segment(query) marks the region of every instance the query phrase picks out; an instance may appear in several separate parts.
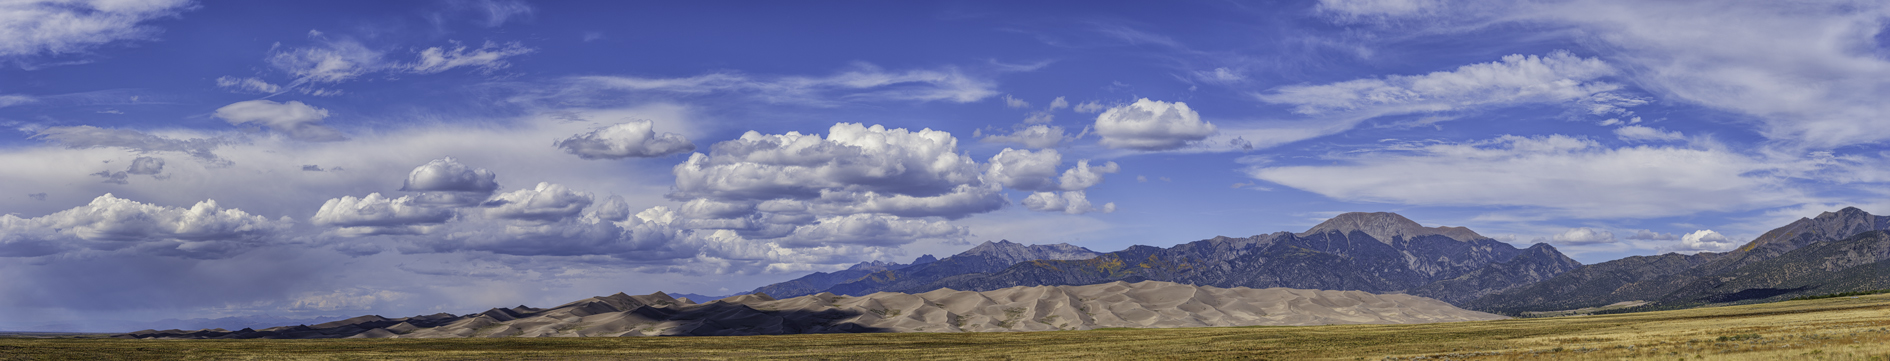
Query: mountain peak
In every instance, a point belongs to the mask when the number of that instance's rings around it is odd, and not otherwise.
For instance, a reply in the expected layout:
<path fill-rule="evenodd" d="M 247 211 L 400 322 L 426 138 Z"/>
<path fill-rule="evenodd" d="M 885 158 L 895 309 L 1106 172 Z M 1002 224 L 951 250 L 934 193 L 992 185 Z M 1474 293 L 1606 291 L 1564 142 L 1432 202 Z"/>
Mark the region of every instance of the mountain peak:
<path fill-rule="evenodd" d="M 1789 246 L 1782 243 L 1780 251 L 1786 251 L 1803 245 L 1804 240 L 1796 240 L 1807 234 L 1814 234 L 1820 237 L 1835 240 L 1866 231 L 1890 229 L 1890 217 L 1873 215 L 1855 207 L 1846 207 L 1834 212 L 1823 212 L 1813 218 L 1802 218 L 1785 226 L 1766 232 L 1738 249 L 1738 251 L 1749 251 L 1769 244 L 1781 242 L 1790 242 Z"/>
<path fill-rule="evenodd" d="M 938 258 L 930 254 L 925 254 L 920 257 L 914 260 L 910 265 L 918 265 L 930 263 L 938 261 Z"/>
<path fill-rule="evenodd" d="M 1460 241 L 1468 241 L 1482 238 L 1486 238 L 1464 227 L 1425 227 L 1399 214 L 1388 212 L 1351 212 L 1338 215 L 1306 231 L 1302 235 L 1332 232 L 1349 233 L 1355 231 L 1362 232 L 1389 245 L 1397 235 L 1409 239 L 1415 237 L 1429 235 L 1442 235 Z"/>
<path fill-rule="evenodd" d="M 1083 247 L 1062 243 L 1046 245 L 1025 245 L 1004 240 L 994 242 L 988 241 L 955 256 L 977 256 L 988 257 L 1010 263 L 1014 263 L 1035 260 L 1076 260 L 1092 258 L 1099 254 Z"/>

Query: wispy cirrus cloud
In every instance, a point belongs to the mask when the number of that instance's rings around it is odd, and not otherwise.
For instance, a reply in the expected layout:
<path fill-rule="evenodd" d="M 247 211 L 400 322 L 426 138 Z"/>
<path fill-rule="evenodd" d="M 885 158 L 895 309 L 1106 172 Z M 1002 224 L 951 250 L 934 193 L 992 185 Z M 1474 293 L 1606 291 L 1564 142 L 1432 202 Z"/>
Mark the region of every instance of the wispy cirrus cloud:
<path fill-rule="evenodd" d="M 1465 2 L 1323 0 L 1319 8 L 1336 19 L 1374 25 L 1383 31 L 1448 35 L 1513 24 L 1569 28 L 1611 51 L 1606 60 L 1629 70 L 1619 76 L 1663 97 L 1756 117 L 1765 136 L 1797 147 L 1828 148 L 1890 139 L 1889 104 L 1882 102 L 1890 79 L 1890 58 L 1882 45 L 1883 19 L 1890 15 L 1890 6 L 1874 2 L 1838 1 L 1791 3 L 1640 2 L 1607 0 L 1532 2 L 1477 1 Z"/>
<path fill-rule="evenodd" d="M 971 74 L 956 67 L 894 71 L 866 63 L 856 63 L 850 68 L 828 76 L 756 76 L 735 72 L 721 72 L 681 78 L 652 78 L 628 76 L 580 76 L 567 79 L 571 87 L 566 92 L 589 93 L 599 91 L 648 92 L 684 95 L 733 94 L 747 96 L 769 103 L 788 103 L 832 107 L 851 101 L 914 101 L 923 102 L 940 101 L 962 103 L 978 101 L 998 95 L 995 81 L 986 77 Z"/>
<path fill-rule="evenodd" d="M 1248 171 L 1251 177 L 1347 201 L 1419 205 L 1500 206 L 1526 207 L 1563 217 L 1594 218 L 1657 217 L 1717 210 L 1784 206 L 1800 203 L 1812 196 L 1787 184 L 1788 165 L 1711 147 L 1608 147 L 1589 139 L 1559 135 L 1529 137 L 1505 136 L 1482 141 L 1435 144 L 1326 157 L 1344 164 L 1259 166 Z"/>
<path fill-rule="evenodd" d="M 188 0 L 81 1 L 42 0 L 25 0 L 0 3 L 0 58 L 78 53 L 112 42 L 150 39 L 160 32 L 159 28 L 145 24 L 151 20 L 175 16 L 192 8 L 195 2 Z"/>

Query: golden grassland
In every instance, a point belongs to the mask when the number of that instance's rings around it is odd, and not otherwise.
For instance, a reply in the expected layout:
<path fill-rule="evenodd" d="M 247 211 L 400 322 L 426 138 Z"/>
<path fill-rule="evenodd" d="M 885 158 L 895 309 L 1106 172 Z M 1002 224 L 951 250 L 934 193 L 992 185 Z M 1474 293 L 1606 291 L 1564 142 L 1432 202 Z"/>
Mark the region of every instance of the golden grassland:
<path fill-rule="evenodd" d="M 1651 359 L 1676 360 L 1890 360 L 1890 294 L 1751 305 L 1626 314 L 1411 325 L 1364 325 L 1158 329 L 1115 329 L 1016 333 L 896 334 L 850 334 L 720 337 L 289 340 L 133 340 L 86 338 L 0 338 L 0 360 L 143 359 L 322 359 L 345 360 L 408 359 L 1277 359 L 1400 360 L 1423 359 L 1516 360 Z"/>

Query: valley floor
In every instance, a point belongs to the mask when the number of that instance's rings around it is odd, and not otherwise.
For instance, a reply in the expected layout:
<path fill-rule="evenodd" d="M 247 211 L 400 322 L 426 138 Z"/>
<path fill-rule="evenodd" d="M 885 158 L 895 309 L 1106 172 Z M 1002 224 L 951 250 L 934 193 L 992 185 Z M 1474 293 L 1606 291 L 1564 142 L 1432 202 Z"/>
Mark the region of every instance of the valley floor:
<path fill-rule="evenodd" d="M 131 359 L 704 359 L 1369 359 L 1567 360 L 1572 359 L 1749 359 L 1890 360 L 1890 295 L 1869 296 L 1629 314 L 1406 325 L 1369 325 L 1100 330 L 1000 333 L 963 333 L 849 334 L 717 337 L 275 340 L 131 340 L 88 338 L 0 338 L 0 360 Z"/>

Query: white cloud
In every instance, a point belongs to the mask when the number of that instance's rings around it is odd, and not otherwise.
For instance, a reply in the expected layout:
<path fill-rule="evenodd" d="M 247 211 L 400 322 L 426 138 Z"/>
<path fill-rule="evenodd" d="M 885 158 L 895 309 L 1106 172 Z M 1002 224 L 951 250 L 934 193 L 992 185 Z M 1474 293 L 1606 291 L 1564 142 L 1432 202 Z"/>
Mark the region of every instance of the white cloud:
<path fill-rule="evenodd" d="M 455 215 L 451 209 L 420 204 L 411 196 L 392 198 L 384 197 L 378 193 L 371 193 L 365 197 L 359 198 L 348 196 L 327 200 L 310 220 L 313 224 L 338 227 L 337 232 L 346 236 L 357 236 L 391 234 L 411 234 L 426 233 L 433 228 L 426 226 L 444 223 Z"/>
<path fill-rule="evenodd" d="M 1066 134 L 1063 127 L 1038 124 L 1017 129 L 1010 134 L 1004 135 L 991 135 L 983 137 L 980 142 L 991 143 L 1006 143 L 1019 144 L 1032 148 L 1054 148 L 1073 138 Z"/>
<path fill-rule="evenodd" d="M 219 87 L 230 88 L 252 92 L 263 93 L 276 93 L 282 91 L 283 87 L 279 85 L 269 83 L 261 79 L 252 77 L 244 78 L 237 78 L 225 76 L 216 79 L 216 82 Z"/>
<path fill-rule="evenodd" d="M 1764 123 L 1763 134 L 1769 138 L 1797 142 L 1818 148 L 1890 140 L 1890 119 L 1880 115 L 1890 113 L 1890 104 L 1883 103 L 1885 78 L 1890 77 L 1890 61 L 1877 50 L 1885 16 L 1890 16 L 1890 7 L 1874 2 L 1839 2 L 1796 4 L 1758 2 L 1730 4 L 1682 3 L 1647 4 L 1621 1 L 1580 1 L 1565 3 L 1544 3 L 1512 9 L 1514 19 L 1572 25 L 1592 34 L 1593 38 L 1621 51 L 1623 61 L 1640 68 L 1636 80 L 1665 96 L 1758 117 Z"/>
<path fill-rule="evenodd" d="M 479 48 L 469 50 L 463 45 L 456 44 L 450 48 L 442 47 L 431 47 L 420 52 L 419 62 L 403 66 L 404 71 L 421 74 L 433 74 L 460 67 L 473 67 L 487 73 L 510 66 L 503 58 L 527 54 L 535 51 L 517 42 L 502 44 L 488 42 Z"/>
<path fill-rule="evenodd" d="M 1649 146 L 1606 148 L 1593 141 L 1560 135 L 1537 137 L 1505 136 L 1485 142 L 1447 143 L 1331 157 L 1346 164 L 1261 166 L 1248 171 L 1251 177 L 1344 200 L 1406 204 L 1540 207 L 1567 216 L 1590 218 L 1652 217 L 1792 204 L 1802 201 L 1806 195 L 1782 185 L 1784 180 L 1769 173 L 1776 166 L 1723 150 Z"/>
<path fill-rule="evenodd" d="M 0 108 L 3 108 L 18 105 L 32 103 L 38 101 L 38 99 L 34 97 L 14 94 L 0 94 Z"/>
<path fill-rule="evenodd" d="M 1080 113 L 1096 113 L 1104 111 L 1107 107 L 1102 104 L 1098 101 L 1091 101 L 1079 104 L 1074 106 L 1073 111 Z"/>
<path fill-rule="evenodd" d="M 505 58 L 527 54 L 536 51 L 517 42 L 503 44 L 488 42 L 477 48 L 469 48 L 456 42 L 444 47 L 432 47 L 419 51 L 415 62 L 402 62 L 390 59 L 386 51 L 373 49 L 353 39 L 327 39 L 318 32 L 311 32 L 312 36 L 318 38 L 318 43 L 313 46 L 283 49 L 272 52 L 265 61 L 273 67 L 296 78 L 287 87 L 292 88 L 311 83 L 338 83 L 376 72 L 422 74 L 434 74 L 461 67 L 475 68 L 486 73 L 509 66 Z M 303 87 L 304 93 L 323 96 L 340 91 Z M 233 79 L 234 85 L 248 86 L 245 80 Z"/>
<path fill-rule="evenodd" d="M 1029 113 L 1028 113 L 1024 121 L 1025 124 L 1036 124 L 1049 123 L 1054 121 L 1054 114 L 1049 111 L 1034 111 Z"/>
<path fill-rule="evenodd" d="M 993 81 L 969 75 L 953 67 L 926 70 L 888 71 L 870 64 L 860 63 L 851 69 L 826 77 L 789 76 L 785 77 L 754 77 L 737 73 L 717 73 L 685 78 L 649 78 L 614 76 L 586 76 L 569 78 L 576 88 L 568 91 L 585 94 L 605 90 L 691 94 L 730 93 L 749 95 L 768 103 L 790 103 L 820 106 L 835 106 L 850 100 L 944 101 L 968 103 L 997 95 Z"/>
<path fill-rule="evenodd" d="M 1682 251 L 1728 251 L 1740 245 L 1720 233 L 1710 230 L 1699 230 L 1692 233 L 1684 235 L 1680 238 L 1681 243 L 1671 250 Z"/>
<path fill-rule="evenodd" d="M 401 190 L 415 192 L 453 192 L 490 193 L 498 189 L 496 174 L 483 168 L 475 169 L 460 163 L 451 156 L 440 159 L 436 159 L 415 168 L 408 175 Z"/>
<path fill-rule="evenodd" d="M 1609 243 L 1615 243 L 1616 239 L 1613 233 L 1608 231 L 1586 227 L 1579 227 L 1569 229 L 1552 237 L 1553 241 L 1558 244 L 1573 245 L 1583 245 Z"/>
<path fill-rule="evenodd" d="M 488 217 L 502 219 L 546 221 L 553 221 L 574 216 L 593 204 L 593 196 L 585 192 L 574 192 L 564 186 L 541 181 L 532 189 L 523 189 L 496 195 L 482 204 Z"/>
<path fill-rule="evenodd" d="M 216 110 L 213 116 L 223 119 L 231 124 L 240 126 L 250 124 L 265 127 L 294 139 L 306 141 L 337 141 L 347 139 L 337 131 L 321 123 L 329 114 L 327 110 L 314 107 L 298 101 L 280 103 L 268 100 L 250 100 L 227 105 Z"/>
<path fill-rule="evenodd" d="M 35 218 L 21 218 L 10 214 L 0 215 L 0 257 L 34 257 L 70 251 L 89 250 L 107 251 L 126 250 L 131 252 L 168 256 L 205 259 L 225 258 L 241 253 L 268 241 L 270 236 L 288 228 L 292 222 L 285 220 L 274 221 L 236 209 L 221 208 L 214 199 L 202 201 L 189 208 L 168 207 L 132 201 L 105 194 L 85 205 Z"/>
<path fill-rule="evenodd" d="M 1070 107 L 1070 103 L 1067 101 L 1066 97 L 1060 96 L 1053 99 L 1053 100 L 1046 110 L 1055 110 Z"/>
<path fill-rule="evenodd" d="M 1116 173 L 1121 169 L 1115 162 L 1108 162 L 1101 166 L 1091 167 L 1088 160 L 1079 160 L 1076 166 L 1065 171 L 1059 179 L 1061 189 L 1068 191 L 1080 191 L 1101 183 L 1103 179 L 1103 174 Z"/>
<path fill-rule="evenodd" d="M 695 150 L 695 145 L 680 134 L 670 133 L 657 134 L 654 130 L 654 122 L 647 120 L 633 120 L 628 122 L 592 130 L 588 132 L 574 135 L 554 144 L 566 152 L 576 155 L 584 159 L 620 159 L 632 157 L 657 157 L 688 152 Z"/>
<path fill-rule="evenodd" d="M 1194 72 L 1195 77 L 1206 81 L 1222 83 L 1235 83 L 1245 80 L 1246 76 L 1241 71 L 1224 67 L 1220 67 L 1207 71 L 1198 71 Z"/>
<path fill-rule="evenodd" d="M 1379 79 L 1361 79 L 1329 84 L 1284 86 L 1256 96 L 1265 102 L 1294 105 L 1296 112 L 1311 115 L 1352 114 L 1349 118 L 1358 120 L 1388 115 L 1452 111 L 1486 106 L 1544 102 L 1594 101 L 1596 95 L 1619 89 L 1619 85 L 1596 80 L 1617 73 L 1617 69 L 1598 59 L 1577 57 L 1562 50 L 1541 57 L 1521 54 L 1504 56 L 1500 61 L 1466 65 L 1451 71 L 1441 71 L 1423 75 L 1394 75 Z M 1611 94 L 1608 99 L 1620 98 Z"/>
<path fill-rule="evenodd" d="M 1093 206 L 1086 196 L 1085 191 L 1078 190 L 1074 191 L 1054 192 L 1036 192 L 1031 195 L 1021 202 L 1026 208 L 1037 211 L 1052 212 L 1062 212 L 1068 214 L 1082 214 L 1092 212 L 1110 213 L 1116 210 L 1114 203 L 1108 203 L 1098 208 Z"/>
<path fill-rule="evenodd" d="M 273 53 L 265 60 L 274 68 L 288 73 L 297 79 L 291 87 L 307 82 L 322 83 L 335 83 L 351 79 L 368 73 L 382 70 L 390 66 L 385 59 L 385 54 L 381 51 L 370 49 L 359 42 L 348 39 L 322 41 L 318 46 L 287 49 Z"/>
<path fill-rule="evenodd" d="M 918 240 L 933 239 L 958 239 L 970 234 L 965 227 L 951 225 L 947 222 L 861 213 L 834 217 L 824 218 L 812 225 L 796 228 L 793 233 L 777 241 L 784 246 L 799 248 L 825 246 L 837 244 L 850 244 L 876 246 L 898 246 Z"/>
<path fill-rule="evenodd" d="M 1681 133 L 1676 131 L 1668 131 L 1637 125 L 1629 125 L 1614 129 L 1614 133 L 1623 140 L 1630 141 L 1646 142 L 1651 141 L 1677 141 L 1684 140 L 1685 136 Z"/>
<path fill-rule="evenodd" d="M 986 162 L 986 180 L 1014 189 L 1029 191 L 1041 191 L 1056 190 L 1060 188 L 1056 183 L 1057 170 L 1062 161 L 1060 153 L 1053 149 L 1035 151 L 1006 148 Z"/>
<path fill-rule="evenodd" d="M 145 0 L 117 1 L 97 0 L 81 1 L 59 0 L 22 0 L 0 3 L 0 57 L 9 57 L 83 52 L 93 47 L 122 40 L 142 40 L 152 38 L 160 31 L 156 28 L 140 24 L 150 20 L 174 16 L 192 7 L 194 2 L 187 0 Z"/>
<path fill-rule="evenodd" d="M 814 245 L 811 237 L 854 228 L 891 238 L 875 239 L 872 245 L 895 245 L 960 233 L 940 231 L 928 217 L 955 219 L 998 209 L 1007 203 L 996 183 L 988 184 L 982 178 L 985 167 L 957 150 L 957 140 L 948 133 L 928 129 L 915 131 L 841 122 L 831 127 L 826 138 L 794 132 L 769 136 L 750 131 L 738 139 L 717 143 L 710 154 L 696 154 L 674 168 L 676 186 L 670 198 L 687 201 L 684 212 L 698 217 L 686 221 L 692 228 L 737 230 L 742 237 L 766 240 L 794 236 L 783 244 L 801 247 Z M 1042 157 L 1042 153 L 1019 152 L 1001 159 Z M 900 217 L 900 222 L 875 217 Z M 850 238 L 840 237 L 835 242 L 848 243 Z"/>
<path fill-rule="evenodd" d="M 1444 4 L 1437 0 L 1321 0 L 1317 8 L 1321 12 L 1353 17 L 1398 16 L 1407 16 L 1430 13 L 1442 8 Z"/>
<path fill-rule="evenodd" d="M 1022 99 L 1018 99 L 1008 94 L 1001 96 L 1007 106 L 1013 108 L 1027 108 L 1031 105 Z"/>
<path fill-rule="evenodd" d="M 185 153 L 208 162 L 219 163 L 227 162 L 212 152 L 217 148 L 228 143 L 220 138 L 202 138 L 178 139 L 159 136 L 139 131 L 127 129 L 103 128 L 85 125 L 62 127 L 50 127 L 39 131 L 32 137 L 53 141 L 74 149 L 95 148 L 122 148 L 142 152 L 160 152 L 171 151 Z"/>
<path fill-rule="evenodd" d="M 828 137 L 794 132 L 767 136 L 751 130 L 738 139 L 717 143 L 710 154 L 695 154 L 687 161 L 675 167 L 677 197 L 731 200 L 764 200 L 784 197 L 803 198 L 817 197 L 822 190 L 875 191 L 909 194 L 938 194 L 948 192 L 958 185 L 976 183 L 979 168 L 973 159 L 956 153 L 957 140 L 946 132 L 927 129 L 915 132 L 904 129 L 888 129 L 877 125 L 870 127 L 855 123 L 840 123 L 830 127 Z"/>
<path fill-rule="evenodd" d="M 1144 98 L 1128 105 L 1112 108 L 1098 116 L 1095 125 L 1095 132 L 1102 137 L 1100 144 L 1112 148 L 1147 150 L 1165 150 L 1179 148 L 1191 141 L 1199 141 L 1215 133 L 1217 128 L 1212 124 L 1202 121 L 1197 113 L 1182 102 L 1171 103 L 1159 101 L 1152 101 Z"/>
<path fill-rule="evenodd" d="M 1614 0 L 1582 0 L 1549 2 L 1452 2 L 1450 6 L 1424 7 L 1425 11 L 1403 11 L 1398 1 L 1334 1 L 1323 7 L 1342 17 L 1382 17 L 1387 31 L 1400 33 L 1454 33 L 1512 26 L 1559 28 L 1614 54 L 1608 57 L 1631 71 L 1632 82 L 1667 100 L 1689 102 L 1758 118 L 1763 136 L 1801 147 L 1828 148 L 1890 140 L 1889 104 L 1881 101 L 1885 96 L 1884 78 L 1890 77 L 1890 58 L 1885 58 L 1879 37 L 1890 8 L 1883 3 L 1838 1 L 1803 3 L 1748 2 L 1725 3 L 1703 2 L 1650 3 Z"/>

